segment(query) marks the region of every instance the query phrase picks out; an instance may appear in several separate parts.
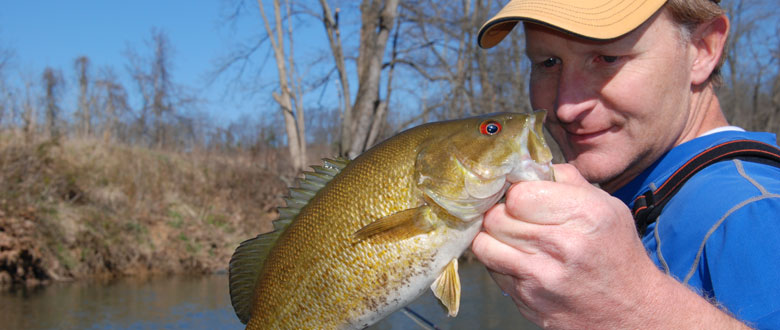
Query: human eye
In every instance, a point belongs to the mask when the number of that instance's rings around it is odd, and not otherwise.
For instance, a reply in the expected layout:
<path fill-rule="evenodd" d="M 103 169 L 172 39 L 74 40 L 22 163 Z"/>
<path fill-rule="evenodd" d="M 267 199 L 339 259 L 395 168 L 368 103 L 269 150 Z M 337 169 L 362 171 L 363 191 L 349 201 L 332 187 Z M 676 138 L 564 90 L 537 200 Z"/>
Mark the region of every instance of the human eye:
<path fill-rule="evenodd" d="M 611 55 L 598 55 L 595 61 L 607 64 L 614 64 L 618 63 L 625 58 L 621 56 Z"/>
<path fill-rule="evenodd" d="M 562 62 L 559 58 L 553 57 L 549 57 L 545 59 L 539 64 L 545 68 L 552 68 L 559 64 L 563 63 Z"/>

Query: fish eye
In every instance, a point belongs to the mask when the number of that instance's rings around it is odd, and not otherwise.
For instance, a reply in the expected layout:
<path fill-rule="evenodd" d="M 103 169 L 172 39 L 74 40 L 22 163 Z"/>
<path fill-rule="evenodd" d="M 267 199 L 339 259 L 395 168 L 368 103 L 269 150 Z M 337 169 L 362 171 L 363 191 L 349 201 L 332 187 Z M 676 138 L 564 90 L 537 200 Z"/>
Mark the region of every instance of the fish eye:
<path fill-rule="evenodd" d="M 501 127 L 500 123 L 497 122 L 492 120 L 488 120 L 483 122 L 480 126 L 480 132 L 484 135 L 490 136 L 498 133 L 501 131 Z"/>

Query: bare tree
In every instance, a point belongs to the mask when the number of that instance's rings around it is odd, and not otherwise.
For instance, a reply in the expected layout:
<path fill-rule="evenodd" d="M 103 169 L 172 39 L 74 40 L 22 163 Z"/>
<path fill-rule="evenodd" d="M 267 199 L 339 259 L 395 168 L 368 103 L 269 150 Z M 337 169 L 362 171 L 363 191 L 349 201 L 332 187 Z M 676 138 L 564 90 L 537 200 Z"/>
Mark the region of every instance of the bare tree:
<path fill-rule="evenodd" d="M 294 170 L 299 171 L 303 169 L 306 164 L 306 142 L 304 112 L 302 100 L 302 91 L 300 79 L 296 77 L 294 55 L 293 30 L 289 19 L 291 15 L 291 5 L 289 1 L 285 1 L 286 17 L 288 21 L 286 25 L 287 29 L 285 34 L 285 25 L 281 13 L 281 5 L 279 0 L 273 0 L 274 19 L 272 23 L 268 18 L 262 0 L 258 0 L 258 5 L 268 39 L 271 44 L 277 68 L 279 91 L 272 94 L 275 101 L 280 105 L 284 118 L 288 142 L 288 147 L 291 157 Z M 285 39 L 288 45 L 285 49 Z"/>
<path fill-rule="evenodd" d="M 181 126 L 182 122 L 188 122 L 192 119 L 180 113 L 183 108 L 192 107 L 197 104 L 197 99 L 185 92 L 185 88 L 174 83 L 170 72 L 173 49 L 167 36 L 162 30 L 152 30 L 150 41 L 148 41 L 152 54 L 145 56 L 140 56 L 130 47 L 125 54 L 128 60 L 128 69 L 139 91 L 141 100 L 141 107 L 137 112 L 134 127 L 134 135 L 143 140 L 148 140 L 150 145 L 160 148 L 168 147 L 178 143 L 182 143 L 182 136 L 175 130 L 184 128 L 188 125 Z"/>
<path fill-rule="evenodd" d="M 775 59 L 767 54 L 771 46 L 768 41 L 772 36 L 765 27 L 780 17 L 772 9 L 776 4 L 761 0 L 748 1 L 740 0 L 730 0 L 723 3 L 731 21 L 731 26 L 724 67 L 725 85 L 719 89 L 718 94 L 725 111 L 727 118 L 731 124 L 754 130 L 763 130 L 770 127 L 773 115 L 765 110 L 771 103 L 765 94 L 771 92 L 763 88 L 766 84 L 767 75 L 771 75 Z M 767 105 L 763 105 L 765 97 Z"/>
<path fill-rule="evenodd" d="M 91 103 L 88 96 L 89 88 L 89 78 L 88 74 L 89 66 L 89 58 L 85 56 L 79 56 L 74 62 L 74 68 L 76 72 L 79 87 L 77 116 L 79 119 L 79 132 L 82 137 L 88 137 L 92 134 L 91 119 L 92 121 L 91 110 Z"/>
<path fill-rule="evenodd" d="M 173 112 L 171 97 L 171 93 L 173 88 L 169 70 L 171 64 L 170 59 L 171 48 L 169 40 L 166 34 L 158 30 L 152 32 L 152 40 L 154 51 L 154 55 L 150 74 L 148 78 L 152 86 L 152 99 L 151 106 L 154 117 L 154 142 L 158 148 L 162 148 L 165 138 L 165 133 L 164 116 Z"/>
<path fill-rule="evenodd" d="M 147 66 L 142 57 L 136 52 L 134 48 L 128 47 L 124 54 L 128 62 L 127 69 L 134 83 L 140 98 L 140 108 L 135 111 L 135 115 L 130 125 L 130 132 L 128 138 L 136 142 L 149 141 L 148 132 L 148 123 L 149 113 L 152 102 L 152 89 L 149 83 L 149 75 L 146 68 Z"/>
<path fill-rule="evenodd" d="M 58 139 L 60 135 L 59 127 L 58 123 L 61 110 L 59 104 L 62 86 L 64 83 L 61 72 L 48 67 L 44 71 L 42 78 L 45 91 L 45 102 L 46 124 L 46 128 L 48 136 L 53 139 Z"/>
<path fill-rule="evenodd" d="M 238 68 L 239 76 L 244 73 L 249 58 L 268 40 L 276 63 L 278 77 L 276 90 L 273 94 L 274 100 L 279 104 L 284 115 L 289 150 L 296 168 L 299 159 L 304 160 L 306 149 L 304 107 L 302 101 L 304 91 L 324 85 L 330 73 L 323 79 L 308 77 L 306 87 L 302 84 L 296 69 L 294 57 L 295 44 L 292 38 L 292 25 L 290 21 L 295 14 L 304 12 L 321 19 L 324 24 L 339 81 L 339 91 L 341 95 L 341 123 L 338 136 L 340 153 L 353 158 L 375 142 L 383 126 L 387 111 L 387 102 L 392 90 L 392 72 L 396 63 L 385 61 L 385 54 L 397 14 L 399 0 L 363 0 L 360 5 L 361 24 L 357 58 L 346 56 L 341 40 L 341 31 L 338 20 L 339 9 L 333 11 L 327 1 L 319 1 L 323 15 L 316 14 L 309 8 L 296 6 L 294 11 L 292 1 L 273 0 L 274 17 L 270 20 L 263 1 L 258 1 L 261 16 L 266 32 L 263 39 L 257 43 L 234 51 L 216 70 L 220 74 L 235 64 Z M 355 60 L 357 76 L 357 93 L 353 91 L 347 66 L 347 60 Z M 234 19 L 244 7 L 244 2 L 239 2 L 230 18 Z M 322 57 L 307 64 L 315 65 Z M 329 111 L 320 105 L 320 110 Z"/>
<path fill-rule="evenodd" d="M 103 134 L 103 139 L 106 143 L 110 142 L 116 138 L 119 125 L 119 120 L 121 115 L 129 110 L 128 99 L 127 93 L 123 85 L 119 81 L 113 70 L 110 67 L 103 70 L 101 78 L 96 81 L 95 85 L 98 90 L 99 99 L 98 104 L 103 110 L 103 116 L 104 120 L 102 128 Z"/>
<path fill-rule="evenodd" d="M 396 61 L 415 72 L 425 80 L 424 84 L 431 87 L 415 89 L 425 92 L 425 106 L 417 117 L 412 117 L 410 123 L 433 113 L 435 117 L 450 118 L 500 111 L 529 111 L 526 81 L 530 67 L 525 59 L 522 29 L 515 29 L 504 42 L 489 50 L 480 49 L 476 44 L 477 32 L 490 14 L 496 12 L 500 3 L 489 0 L 465 0 L 454 2 L 446 2 L 438 0 L 403 1 L 402 19 L 408 23 L 404 33 L 405 37 L 402 55 Z"/>
<path fill-rule="evenodd" d="M 358 86 L 353 106 L 349 106 L 349 85 L 347 80 L 338 24 L 337 10 L 334 14 L 326 0 L 320 0 L 323 11 L 323 20 L 341 82 L 342 93 L 345 97 L 345 104 L 342 110 L 342 121 L 339 148 L 341 154 L 352 159 L 374 144 L 387 112 L 387 99 L 383 99 L 380 94 L 381 83 L 386 47 L 398 13 L 399 0 L 362 0 L 360 7 L 361 16 L 360 39 L 357 61 L 357 76 Z M 391 90 L 393 84 L 387 84 L 388 94 Z"/>
<path fill-rule="evenodd" d="M 24 98 L 22 102 L 22 109 L 21 114 L 22 124 L 22 128 L 26 143 L 31 143 L 35 140 L 36 124 L 36 115 L 37 111 L 35 97 L 33 94 L 33 84 L 31 79 L 25 79 L 24 88 Z"/>
<path fill-rule="evenodd" d="M 11 89 L 6 80 L 8 68 L 15 54 L 12 50 L 0 47 L 0 128 L 4 123 L 8 110 L 13 107 L 13 103 L 12 99 L 13 97 Z"/>
<path fill-rule="evenodd" d="M 340 8 L 333 11 L 326 0 L 320 0 L 323 13 L 322 20 L 329 42 L 329 44 L 338 75 L 339 79 L 339 86 L 343 100 L 340 113 L 341 121 L 340 132 L 338 141 L 341 154 L 346 154 L 344 152 L 351 143 L 351 132 L 345 128 L 351 127 L 352 117 L 351 91 L 347 71 L 345 58 L 341 40 L 341 31 L 339 25 L 339 20 Z"/>

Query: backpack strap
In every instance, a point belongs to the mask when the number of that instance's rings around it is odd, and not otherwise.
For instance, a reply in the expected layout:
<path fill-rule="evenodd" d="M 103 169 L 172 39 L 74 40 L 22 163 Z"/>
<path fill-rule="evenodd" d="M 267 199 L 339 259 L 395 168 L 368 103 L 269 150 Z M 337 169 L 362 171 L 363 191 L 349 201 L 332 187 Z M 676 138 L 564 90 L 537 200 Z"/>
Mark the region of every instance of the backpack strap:
<path fill-rule="evenodd" d="M 734 140 L 717 145 L 705 150 L 692 158 L 675 172 L 657 189 L 647 191 L 635 199 L 632 211 L 639 235 L 643 236 L 649 224 L 655 222 L 665 205 L 687 180 L 700 170 L 716 162 L 733 159 L 738 159 L 770 165 L 780 168 L 780 149 L 768 144 L 752 140 Z"/>

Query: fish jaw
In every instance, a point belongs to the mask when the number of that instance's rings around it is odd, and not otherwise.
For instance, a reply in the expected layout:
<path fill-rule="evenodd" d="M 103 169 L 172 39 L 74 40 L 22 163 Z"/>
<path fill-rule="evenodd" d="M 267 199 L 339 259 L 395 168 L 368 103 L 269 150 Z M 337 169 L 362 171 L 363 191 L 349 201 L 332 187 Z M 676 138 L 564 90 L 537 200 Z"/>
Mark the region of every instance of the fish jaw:
<path fill-rule="evenodd" d="M 548 164 L 540 164 L 529 157 L 526 159 L 520 159 L 516 168 L 506 176 L 506 180 L 510 183 L 514 183 L 528 181 L 553 180 L 553 168 Z"/>
<path fill-rule="evenodd" d="M 543 130 L 543 124 L 546 114 L 546 110 L 539 110 L 527 116 L 521 132 L 515 138 L 513 142 L 513 152 L 507 157 L 503 166 L 495 167 L 494 171 L 497 175 L 501 175 L 508 183 L 515 183 L 525 181 L 553 180 L 552 159 L 552 154 L 545 140 Z M 489 179 L 484 176 L 483 174 L 483 180 Z M 472 172 L 479 172 L 472 169 Z"/>
<path fill-rule="evenodd" d="M 544 139 L 543 124 L 546 114 L 546 110 L 541 110 L 535 112 L 527 118 L 527 129 L 521 134 L 517 140 L 517 146 L 520 152 L 513 163 L 514 165 L 512 169 L 507 175 L 506 180 L 512 183 L 524 181 L 553 180 L 554 178 L 552 164 L 552 154 Z"/>

